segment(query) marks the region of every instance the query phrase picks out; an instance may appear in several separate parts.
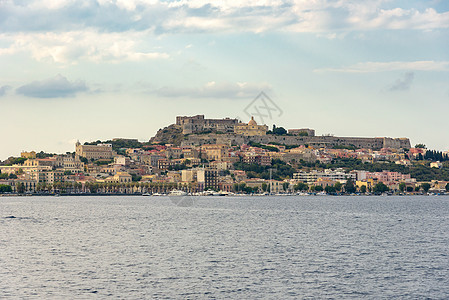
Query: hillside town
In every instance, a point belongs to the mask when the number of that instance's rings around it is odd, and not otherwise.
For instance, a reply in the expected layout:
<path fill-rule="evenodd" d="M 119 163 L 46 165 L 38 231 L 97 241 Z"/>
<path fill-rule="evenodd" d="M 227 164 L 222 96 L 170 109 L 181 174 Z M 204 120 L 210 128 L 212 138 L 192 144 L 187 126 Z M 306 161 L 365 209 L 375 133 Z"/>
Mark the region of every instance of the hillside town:
<path fill-rule="evenodd" d="M 237 194 L 253 194 L 260 195 L 273 194 L 288 195 L 333 194 L 443 194 L 449 192 L 449 151 L 441 152 L 427 149 L 422 143 L 412 148 L 409 139 L 381 137 L 370 138 L 350 137 L 336 137 L 331 135 L 315 136 L 315 130 L 308 128 L 285 129 L 281 127 L 260 125 L 252 118 L 247 124 L 235 119 L 207 119 L 202 115 L 190 117 L 177 116 L 175 123 L 161 129 L 149 142 L 140 142 L 135 139 L 118 138 L 103 142 L 99 141 L 74 144 L 74 151 L 63 154 L 54 154 L 32 151 L 23 151 L 18 157 L 11 157 L 0 164 L 0 194 L 130 194 L 163 195 L 178 191 L 188 194 L 232 195 Z"/>

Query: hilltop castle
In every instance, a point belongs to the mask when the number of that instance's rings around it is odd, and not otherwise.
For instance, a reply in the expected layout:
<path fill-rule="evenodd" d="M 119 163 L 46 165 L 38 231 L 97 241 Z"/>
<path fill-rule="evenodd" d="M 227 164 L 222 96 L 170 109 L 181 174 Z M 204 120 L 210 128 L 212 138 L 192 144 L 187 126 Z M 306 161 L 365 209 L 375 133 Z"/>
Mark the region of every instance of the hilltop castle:
<path fill-rule="evenodd" d="M 197 115 L 195 116 L 176 116 L 176 125 L 170 125 L 177 127 L 181 136 L 179 140 L 180 145 L 185 146 L 190 146 L 210 144 L 221 144 L 236 145 L 247 144 L 251 142 L 265 144 L 271 143 L 289 145 L 308 145 L 318 148 L 325 147 L 330 148 L 342 146 L 359 148 L 376 149 L 386 148 L 401 149 L 411 149 L 410 139 L 406 138 L 374 137 L 339 137 L 328 135 L 316 136 L 314 129 L 307 128 L 299 129 L 288 129 L 288 134 L 280 135 L 269 133 L 267 125 L 258 125 L 253 117 L 248 123 L 243 123 L 236 119 L 227 118 L 221 119 L 206 119 L 204 115 Z M 165 131 L 161 129 L 156 136 Z"/>

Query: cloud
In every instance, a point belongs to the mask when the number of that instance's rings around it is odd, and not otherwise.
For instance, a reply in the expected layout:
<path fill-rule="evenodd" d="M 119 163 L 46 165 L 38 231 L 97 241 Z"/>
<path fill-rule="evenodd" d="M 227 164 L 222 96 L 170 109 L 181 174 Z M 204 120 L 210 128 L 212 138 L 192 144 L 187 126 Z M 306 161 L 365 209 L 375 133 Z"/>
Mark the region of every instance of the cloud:
<path fill-rule="evenodd" d="M 408 72 L 406 73 L 405 73 L 403 78 L 399 79 L 398 79 L 387 89 L 390 91 L 404 91 L 409 90 L 413 82 L 414 78 L 414 73 L 412 72 Z"/>
<path fill-rule="evenodd" d="M 422 9 L 413 8 L 395 7 L 393 1 L 379 0 L 360 1 L 356 0 L 339 1 L 333 0 L 292 0 L 288 1 L 274 0 L 243 0 L 239 1 L 229 0 L 218 1 L 192 0 L 167 1 L 161 0 L 86 0 L 82 1 L 64 0 L 58 1 L 44 0 L 17 1 L 4 0 L 0 13 L 0 26 L 3 32 L 48 32 L 55 31 L 62 32 L 92 30 L 100 32 L 126 32 L 149 31 L 157 34 L 191 32 L 250 32 L 283 31 L 299 32 L 354 31 L 378 29 L 413 29 L 424 30 L 442 28 L 449 28 L 449 11 L 439 12 L 430 6 Z"/>
<path fill-rule="evenodd" d="M 163 87 L 153 91 L 155 93 L 159 96 L 171 98 L 181 97 L 194 98 L 226 98 L 230 99 L 237 98 L 253 98 L 258 95 L 262 91 L 271 91 L 271 86 L 266 83 L 249 83 L 245 82 L 241 83 L 232 83 L 228 82 L 222 83 L 217 83 L 212 81 L 199 88 L 189 88 L 167 87 Z"/>
<path fill-rule="evenodd" d="M 213 1 L 193 0 L 166 1 L 162 0 L 85 0 L 81 1 L 67 0 L 32 0 L 26 1 L 0 0 L 0 55 L 13 55 L 19 53 L 29 53 L 37 61 L 49 61 L 64 64 L 75 64 L 81 61 L 105 62 L 116 63 L 126 61 L 138 61 L 170 58 L 169 54 L 149 46 L 154 41 L 152 37 L 170 34 L 194 33 L 291 32 L 312 32 L 332 39 L 344 37 L 347 32 L 386 29 L 427 30 L 449 28 L 449 11 L 439 12 L 430 6 L 423 9 L 396 7 L 391 1 L 381 0 L 360 1 L 314 0 L 292 0 L 288 1 L 272 0 Z"/>
<path fill-rule="evenodd" d="M 375 72 L 396 71 L 400 70 L 423 71 L 449 71 L 449 61 L 415 61 L 409 62 L 397 61 L 392 62 L 369 62 L 359 63 L 351 66 L 338 68 L 328 68 L 316 69 L 313 71 L 319 73 L 332 72 L 355 73 L 370 73 Z"/>
<path fill-rule="evenodd" d="M 139 49 L 139 44 L 137 41 L 142 40 L 145 34 L 140 32 L 123 35 L 119 33 L 101 33 L 93 31 L 75 31 L 77 32 L 55 33 L 21 33 L 13 35 L 9 34 L 0 35 L 0 40 L 9 41 L 9 46 L 0 50 L 0 55 L 9 55 L 24 52 L 29 52 L 35 60 L 42 61 L 50 60 L 57 63 L 68 64 L 73 64 L 83 60 L 95 62 L 108 62 L 113 63 L 125 61 L 138 61 L 156 59 L 165 59 L 170 56 L 166 53 Z"/>
<path fill-rule="evenodd" d="M 0 89 L 0 97 L 5 95 L 7 92 L 7 91 L 11 89 L 11 87 L 7 85 L 3 85 L 5 86 L 1 86 Z"/>
<path fill-rule="evenodd" d="M 29 97 L 38 98 L 56 98 L 73 97 L 78 93 L 88 91 L 88 87 L 86 85 L 83 81 L 69 82 L 66 77 L 61 76 L 63 75 L 58 74 L 57 76 L 44 80 L 40 81 L 36 81 L 22 86 L 16 89 L 16 93 Z"/>

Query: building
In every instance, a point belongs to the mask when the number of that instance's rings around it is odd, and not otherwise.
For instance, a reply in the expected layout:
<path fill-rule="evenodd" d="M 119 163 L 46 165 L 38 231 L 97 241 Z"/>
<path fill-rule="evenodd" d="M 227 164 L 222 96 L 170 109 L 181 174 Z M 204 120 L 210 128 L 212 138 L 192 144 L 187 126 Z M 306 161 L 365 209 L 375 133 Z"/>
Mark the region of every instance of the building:
<path fill-rule="evenodd" d="M 236 124 L 234 127 L 234 133 L 237 134 L 247 136 L 261 136 L 265 135 L 268 130 L 268 126 L 264 125 L 258 125 L 256 121 L 255 122 L 254 117 L 252 117 L 248 124 L 242 123 Z"/>
<path fill-rule="evenodd" d="M 270 156 L 265 154 L 246 153 L 243 157 L 242 159 L 244 163 L 251 164 L 258 164 L 264 166 L 270 166 L 272 160 Z"/>
<path fill-rule="evenodd" d="M 300 136 L 311 136 L 309 137 L 315 136 L 315 131 L 316 130 L 307 128 L 304 128 L 300 129 L 288 129 L 288 134 Z"/>
<path fill-rule="evenodd" d="M 219 187 L 218 182 L 218 173 L 216 169 L 194 168 L 196 169 L 181 170 L 181 178 L 182 182 L 197 182 L 200 190 L 213 189 L 217 191 Z"/>
<path fill-rule="evenodd" d="M 109 177 L 104 181 L 109 182 L 124 183 L 128 183 L 132 182 L 132 177 L 129 173 L 123 172 L 116 172 L 118 173 L 113 176 Z"/>
<path fill-rule="evenodd" d="M 443 167 L 443 164 L 439 161 L 435 161 L 437 162 L 431 162 L 430 165 L 431 168 L 435 168 L 439 169 Z"/>
<path fill-rule="evenodd" d="M 203 158 L 212 161 L 220 161 L 226 157 L 228 157 L 228 146 L 223 144 L 214 144 L 212 145 L 205 145 L 201 146 L 201 158 Z"/>
<path fill-rule="evenodd" d="M 21 157 L 23 158 L 32 159 L 36 158 L 36 153 L 35 151 L 27 152 L 23 151 L 22 153 L 21 151 Z"/>
<path fill-rule="evenodd" d="M 65 171 L 69 171 L 73 173 L 83 172 L 84 170 L 84 163 L 80 160 L 78 156 L 73 157 L 72 155 L 61 155 L 56 157 L 57 165 L 58 168 L 62 168 Z"/>
<path fill-rule="evenodd" d="M 56 158 L 48 158 L 44 159 L 27 159 L 24 163 L 23 165 L 26 167 L 41 167 L 45 166 L 52 167 L 56 167 L 60 164 L 59 163 Z"/>
<path fill-rule="evenodd" d="M 333 170 L 327 169 L 323 171 L 314 170 L 310 172 L 304 172 L 302 171 L 298 173 L 293 173 L 293 178 L 294 180 L 310 184 L 316 183 L 320 178 L 327 179 L 332 181 L 345 182 L 349 179 L 356 181 L 357 178 L 355 173 L 345 173 L 340 170 Z"/>
<path fill-rule="evenodd" d="M 89 160 L 107 159 L 111 159 L 113 156 L 112 144 L 83 145 L 82 146 L 79 142 L 79 140 L 76 144 L 76 150 L 75 152 L 78 156 L 86 158 Z"/>
<path fill-rule="evenodd" d="M 226 119 L 205 119 L 204 115 L 197 115 L 192 117 L 184 116 L 176 116 L 176 124 L 181 126 L 183 134 L 187 134 L 196 133 L 207 131 L 222 132 L 233 132 L 234 126 L 240 122 L 236 119 L 224 118 Z"/>
<path fill-rule="evenodd" d="M 61 170 L 41 170 L 39 171 L 32 174 L 34 175 L 30 178 L 38 183 L 42 183 L 53 184 L 56 182 L 62 182 L 64 179 L 64 172 Z"/>
<path fill-rule="evenodd" d="M 125 156 L 118 156 L 114 157 L 114 164 L 118 165 L 129 166 L 130 164 L 130 158 Z"/>

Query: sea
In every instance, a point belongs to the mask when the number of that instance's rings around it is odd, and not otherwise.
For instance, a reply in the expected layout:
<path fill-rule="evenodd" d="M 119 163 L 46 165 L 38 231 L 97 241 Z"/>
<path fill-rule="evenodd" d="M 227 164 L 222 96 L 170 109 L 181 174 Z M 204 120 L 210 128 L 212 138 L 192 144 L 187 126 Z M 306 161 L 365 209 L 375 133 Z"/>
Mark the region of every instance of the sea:
<path fill-rule="evenodd" d="M 391 299 L 449 299 L 449 196 L 263 196 L 174 198 L 170 197 L 120 196 L 31 196 L 27 197 L 0 197 L 0 298 L 23 299 Z"/>

